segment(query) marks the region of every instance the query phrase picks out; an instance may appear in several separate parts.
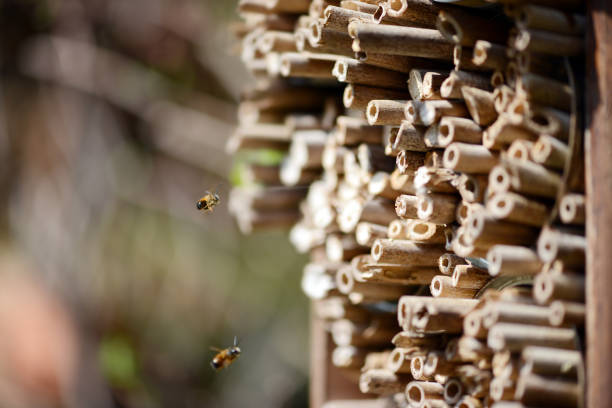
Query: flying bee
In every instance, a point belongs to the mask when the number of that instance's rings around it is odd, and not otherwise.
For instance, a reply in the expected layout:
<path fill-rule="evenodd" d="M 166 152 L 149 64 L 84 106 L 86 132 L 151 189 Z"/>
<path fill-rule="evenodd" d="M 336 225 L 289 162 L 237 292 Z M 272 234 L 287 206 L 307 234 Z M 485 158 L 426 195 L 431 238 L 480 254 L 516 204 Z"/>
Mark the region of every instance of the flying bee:
<path fill-rule="evenodd" d="M 211 347 L 211 349 L 218 352 L 212 360 L 210 364 L 212 368 L 218 371 L 232 364 L 234 360 L 240 356 L 241 350 L 238 346 L 237 338 L 235 336 L 234 339 L 233 346 L 227 348 L 222 350 L 215 347 Z"/>
<path fill-rule="evenodd" d="M 219 204 L 220 200 L 220 196 L 217 192 L 211 193 L 210 191 L 206 191 L 204 196 L 198 200 L 196 205 L 198 210 L 201 210 L 207 212 L 212 212 L 214 207 Z"/>

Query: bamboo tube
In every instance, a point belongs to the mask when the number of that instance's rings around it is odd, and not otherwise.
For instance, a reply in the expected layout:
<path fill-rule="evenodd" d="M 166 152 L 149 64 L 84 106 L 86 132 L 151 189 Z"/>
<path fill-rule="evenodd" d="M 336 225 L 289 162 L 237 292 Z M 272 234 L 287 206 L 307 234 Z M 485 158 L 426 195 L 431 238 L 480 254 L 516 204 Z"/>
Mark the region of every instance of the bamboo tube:
<path fill-rule="evenodd" d="M 390 141 L 393 145 L 393 149 L 397 151 L 407 150 L 419 152 L 424 152 L 429 150 L 424 141 L 424 129 L 421 127 L 416 127 L 410 124 L 408 121 L 402 120 L 400 127 L 394 138 Z"/>
<path fill-rule="evenodd" d="M 307 12 L 309 8 L 310 1 L 300 0 L 295 2 L 279 0 L 240 0 L 238 7 L 238 12 L 241 13 L 288 13 L 295 14 Z"/>
<path fill-rule="evenodd" d="M 312 263 L 307 265 L 304 269 L 301 284 L 302 289 L 307 296 L 312 299 L 324 299 L 339 294 L 335 284 L 335 277 L 331 275 L 331 272 L 327 272 L 324 267 L 317 264 Z"/>
<path fill-rule="evenodd" d="M 371 246 L 376 239 L 381 238 L 387 238 L 387 233 L 388 227 L 386 226 L 371 223 L 367 222 L 360 222 L 357 226 L 355 231 L 356 240 L 358 244 L 366 246 Z"/>
<path fill-rule="evenodd" d="M 519 246 L 499 245 L 495 245 L 487 252 L 487 259 L 489 267 L 488 271 L 491 276 L 513 276 L 536 275 L 541 271 L 542 263 L 535 252 L 531 249 Z"/>
<path fill-rule="evenodd" d="M 461 298 L 472 298 L 477 293 L 477 289 L 458 287 L 453 287 L 453 280 L 450 276 L 438 275 L 431 280 L 430 291 L 433 297 L 438 297 Z"/>
<path fill-rule="evenodd" d="M 353 59 L 338 59 L 333 67 L 332 74 L 340 82 L 345 82 L 394 89 L 405 89 L 408 78 L 406 74 L 362 63 Z"/>
<path fill-rule="evenodd" d="M 357 155 L 359 162 L 359 164 L 364 174 L 368 174 L 371 175 L 378 171 L 392 172 L 395 167 L 395 160 L 391 157 L 385 155 L 384 147 L 378 145 L 366 144 L 364 143 L 359 146 L 357 150 Z"/>
<path fill-rule="evenodd" d="M 474 244 L 481 247 L 483 246 L 490 247 L 497 244 L 518 245 L 531 245 L 537 240 L 537 230 L 528 226 L 501 221 L 496 220 L 487 215 L 485 211 L 474 211 L 469 217 L 466 223 L 467 233 L 466 237 L 468 244 Z"/>
<path fill-rule="evenodd" d="M 561 328 L 542 327 L 511 323 L 498 323 L 490 328 L 488 338 L 488 346 L 492 349 L 496 351 L 507 349 L 513 352 L 521 351 L 525 346 L 543 346 L 574 350 L 577 346 L 576 341 L 576 335 L 574 330 Z"/>
<path fill-rule="evenodd" d="M 425 195 L 419 196 L 417 206 L 418 210 L 417 214 L 420 219 L 438 224 L 447 224 L 452 222 L 455 218 L 455 213 L 458 200 L 455 196 L 450 196 L 442 194 L 429 194 Z"/>
<path fill-rule="evenodd" d="M 461 288 L 479 290 L 491 279 L 487 272 L 469 265 L 460 265 L 455 267 L 452 276 L 452 287 Z"/>
<path fill-rule="evenodd" d="M 570 382 L 545 378 L 534 374 L 527 374 L 519 377 L 515 395 L 516 399 L 527 405 L 550 404 L 556 407 L 563 408 L 573 408 L 579 406 L 579 401 L 582 397 L 582 392 L 579 385 L 574 382 Z"/>
<path fill-rule="evenodd" d="M 401 348 L 396 348 L 391 351 L 391 353 L 387 362 L 386 368 L 392 372 L 396 373 L 411 374 L 411 360 L 409 350 Z"/>
<path fill-rule="evenodd" d="M 366 107 L 366 117 L 370 125 L 396 125 L 401 123 L 404 118 L 404 108 L 407 101 L 405 100 L 371 100 Z"/>
<path fill-rule="evenodd" d="M 429 126 L 438 121 L 444 116 L 461 117 L 468 117 L 468 112 L 464 103 L 459 101 L 437 100 L 422 101 L 424 102 L 410 101 L 406 104 L 405 114 L 406 120 L 410 121 L 414 124 L 421 124 L 427 126 Z"/>
<path fill-rule="evenodd" d="M 436 26 L 445 38 L 456 44 L 471 46 L 479 39 L 485 37 L 495 43 L 504 43 L 507 38 L 508 25 L 505 19 L 487 17 L 481 16 L 456 8 L 448 11 L 444 10 L 439 12 Z"/>
<path fill-rule="evenodd" d="M 481 309 L 476 309 L 467 314 L 463 322 L 463 330 L 465 335 L 475 338 L 480 339 L 486 339 L 488 332 L 488 330 L 484 327 L 482 322 L 484 314 L 486 313 L 486 306 Z"/>
<path fill-rule="evenodd" d="M 343 146 L 337 146 L 336 143 L 337 133 L 331 137 L 327 141 L 322 154 L 322 165 L 325 171 L 324 175 L 327 174 L 338 173 L 342 174 L 344 171 L 344 156 L 347 152 L 347 149 Z M 333 185 L 337 185 L 337 179 L 335 184 Z"/>
<path fill-rule="evenodd" d="M 462 97 L 461 88 L 463 86 L 469 86 L 489 91 L 491 88 L 490 77 L 483 75 L 465 71 L 451 71 L 449 77 L 441 84 L 440 93 L 443 98 L 449 98 L 457 99 Z"/>
<path fill-rule="evenodd" d="M 420 333 L 409 331 L 402 331 L 393 336 L 392 342 L 396 347 L 401 348 L 419 347 L 424 348 L 436 348 L 441 344 L 442 338 L 441 336 L 433 335 L 428 335 Z"/>
<path fill-rule="evenodd" d="M 496 191 L 506 191 L 510 188 L 515 191 L 521 193 L 534 196 L 551 198 L 556 196 L 561 184 L 559 175 L 546 169 L 542 166 L 531 162 L 523 162 L 510 159 L 503 160 L 504 169 L 507 171 L 508 179 L 504 181 L 502 173 L 495 173 L 496 177 L 492 177 L 495 169 L 492 170 L 489 181 L 489 187 Z"/>
<path fill-rule="evenodd" d="M 583 359 L 580 351 L 568 350 L 564 350 L 556 348 L 529 346 L 523 349 L 521 355 L 522 360 L 529 366 L 529 371 L 534 374 L 546 376 L 563 377 L 573 379 L 577 379 L 580 372 L 583 368 Z"/>
<path fill-rule="evenodd" d="M 443 249 L 435 246 L 427 245 L 419 245 L 407 240 L 400 240 L 378 239 L 373 244 L 371 253 L 374 260 L 381 263 L 409 263 L 413 265 L 428 266 L 435 264 L 438 258 L 444 253 Z"/>
<path fill-rule="evenodd" d="M 478 300 L 468 299 L 435 298 L 427 296 L 402 296 L 398 302 L 398 323 L 405 331 L 409 331 L 415 321 L 423 328 L 428 326 L 430 322 L 428 321 L 432 316 L 436 315 L 442 318 L 447 316 L 451 320 L 454 325 L 459 327 L 459 333 L 461 329 L 461 316 L 467 314 L 478 304 Z"/>
<path fill-rule="evenodd" d="M 362 372 L 374 369 L 385 369 L 390 353 L 390 350 L 385 350 L 381 351 L 371 351 L 367 353 L 364 365 L 362 368 Z"/>
<path fill-rule="evenodd" d="M 362 307 L 350 304 L 345 297 L 334 296 L 324 299 L 313 301 L 314 313 L 319 318 L 328 321 L 341 319 L 345 318 L 358 323 L 365 323 L 371 319 L 372 317 L 368 311 Z M 319 269 L 322 265 L 312 264 L 306 264 L 306 267 L 313 265 Z"/>
<path fill-rule="evenodd" d="M 320 177 L 320 168 L 315 168 L 311 169 L 303 167 L 298 163 L 292 160 L 291 156 L 287 156 L 281 163 L 280 170 L 280 178 L 283 184 L 287 186 L 297 186 L 309 184 Z"/>
<path fill-rule="evenodd" d="M 331 355 L 331 359 L 334 366 L 338 367 L 347 368 L 353 368 L 358 369 L 362 367 L 365 360 L 365 355 L 368 353 L 363 349 L 352 346 L 339 346 L 334 349 Z"/>
<path fill-rule="evenodd" d="M 487 174 L 497 163 L 499 159 L 483 146 L 474 144 L 455 142 L 449 145 L 445 150 L 444 154 L 443 163 L 444 167 L 455 171 L 476 174 Z M 442 124 L 441 129 L 444 128 Z"/>
<path fill-rule="evenodd" d="M 444 385 L 443 399 L 447 404 L 452 405 L 457 404 L 461 398 L 464 391 L 464 388 L 461 382 L 456 378 L 450 378 Z"/>
<path fill-rule="evenodd" d="M 341 7 L 332 6 L 330 5 L 323 10 L 323 26 L 328 29 L 340 32 L 348 33 L 348 26 L 350 22 L 356 20 L 366 22 L 371 21 L 373 15 L 366 13 Z"/>
<path fill-rule="evenodd" d="M 481 66 L 475 65 L 472 60 L 473 49 L 470 47 L 462 46 L 456 43 L 453 49 L 453 59 L 454 67 L 455 71 L 489 71 L 491 70 Z"/>
<path fill-rule="evenodd" d="M 368 186 L 368 193 L 372 194 L 373 196 L 377 196 L 395 201 L 395 200 L 401 193 L 398 191 L 393 189 L 390 184 L 390 177 L 389 173 L 385 172 L 376 172 L 369 181 Z"/>
<path fill-rule="evenodd" d="M 471 214 L 475 211 L 482 211 L 484 207 L 479 203 L 469 203 L 461 201 L 457 207 L 456 215 L 456 219 L 459 224 L 467 226 L 467 221 Z"/>
<path fill-rule="evenodd" d="M 425 155 L 420 152 L 416 152 L 408 150 L 401 150 L 398 154 L 396 158 L 396 164 L 399 171 L 403 174 L 414 172 L 420 167 L 424 165 L 425 161 Z"/>
<path fill-rule="evenodd" d="M 465 257 L 471 256 L 474 257 L 481 257 L 486 255 L 487 246 L 482 247 L 478 242 L 476 246 L 476 244 L 470 240 L 468 241 L 467 235 L 465 231 L 465 227 L 461 226 L 457 231 L 451 243 L 451 248 L 457 255 Z"/>
<path fill-rule="evenodd" d="M 430 1 L 424 0 L 391 0 L 386 3 L 387 12 L 390 16 L 402 20 L 404 24 L 413 25 L 420 25 L 426 27 L 435 27 L 439 6 Z"/>
<path fill-rule="evenodd" d="M 566 224 L 581 225 L 585 225 L 585 196 L 581 194 L 567 194 L 562 197 L 559 207 L 559 212 L 562 222 Z"/>
<path fill-rule="evenodd" d="M 374 263 L 366 265 L 366 270 L 360 273 L 360 277 L 369 282 L 378 282 L 387 284 L 402 285 L 421 285 L 430 283 L 432 278 L 436 275 L 437 271 L 433 268 L 420 266 L 413 266 L 402 264 L 393 264 Z"/>
<path fill-rule="evenodd" d="M 446 235 L 445 233 L 447 228 L 441 225 L 428 222 L 414 220 L 413 222 L 408 225 L 408 238 L 418 243 L 431 244 L 444 244 L 446 241 Z"/>
<path fill-rule="evenodd" d="M 296 48 L 293 33 L 282 31 L 265 31 L 259 40 L 259 47 L 262 52 L 266 54 L 273 52 L 295 52 Z"/>
<path fill-rule="evenodd" d="M 422 28 L 369 24 L 357 22 L 350 22 L 348 30 L 350 35 L 353 39 L 353 51 L 358 52 L 362 51 L 436 59 L 447 60 L 452 60 L 452 53 L 453 45 L 448 42 L 437 30 Z"/>
<path fill-rule="evenodd" d="M 549 135 L 564 141 L 568 139 L 570 118 L 567 113 L 551 108 L 539 106 L 529 102 L 523 98 L 517 97 L 508 105 L 509 115 L 513 122 L 520 124 L 535 134 L 544 134 Z"/>
<path fill-rule="evenodd" d="M 526 225 L 537 226 L 542 226 L 547 222 L 550 215 L 550 209 L 545 205 L 537 201 L 528 199 L 521 195 L 509 192 L 496 192 L 487 202 L 487 210 L 492 217 Z M 492 177 L 498 174 L 492 172 Z M 500 176 L 505 178 L 505 175 Z"/>
<path fill-rule="evenodd" d="M 468 265 L 468 262 L 462 257 L 449 253 L 441 255 L 438 261 L 438 264 L 440 272 L 446 275 L 451 275 L 453 272 L 456 266 L 461 265 Z"/>
<path fill-rule="evenodd" d="M 448 76 L 448 71 L 440 70 L 420 69 L 411 69 L 408 86 L 411 97 L 416 100 L 431 99 L 441 99 L 439 92 L 441 84 Z M 427 78 L 427 87 L 425 90 L 425 80 Z"/>
<path fill-rule="evenodd" d="M 432 377 L 437 374 L 440 375 L 444 375 L 448 376 L 453 374 L 457 365 L 453 363 L 448 361 L 447 361 L 442 351 L 432 351 L 427 353 L 425 363 L 423 366 L 423 374 L 428 377 Z"/>
<path fill-rule="evenodd" d="M 441 147 L 445 147 L 454 142 L 474 143 L 475 144 L 481 143 L 482 139 L 482 129 L 473 121 L 467 118 L 453 117 L 443 117 L 440 121 L 439 128 L 438 145 Z"/>
<path fill-rule="evenodd" d="M 507 85 L 501 85 L 496 87 L 493 93 L 495 111 L 496 110 L 499 115 L 506 110 L 508 106 L 515 96 L 515 90 Z"/>
<path fill-rule="evenodd" d="M 377 0 L 366 0 L 362 1 L 352 0 L 344 0 L 340 2 L 341 7 L 366 13 L 373 15 L 376 11 L 378 7 L 379 1 Z"/>
<path fill-rule="evenodd" d="M 431 400 L 436 399 L 441 400 L 443 395 L 444 389 L 443 385 L 436 382 L 416 381 L 411 381 L 406 387 L 405 392 L 406 398 L 411 406 L 417 407 L 421 407 L 426 400 Z"/>
<path fill-rule="evenodd" d="M 470 396 L 463 396 L 459 402 L 456 406 L 456 408 L 482 408 L 483 406 L 480 400 L 477 398 Z"/>
<path fill-rule="evenodd" d="M 545 273 L 537 276 L 534 282 L 533 291 L 533 295 L 536 301 L 541 304 L 548 303 L 554 300 L 564 300 L 569 301 L 584 302 L 585 294 L 585 283 L 583 275 L 565 274 L 559 274 Z"/>
<path fill-rule="evenodd" d="M 328 136 L 327 132 L 319 130 L 301 130 L 293 132 L 293 137 L 289 151 L 289 155 L 296 165 L 305 168 L 320 168 L 322 164 L 322 154 L 325 142 Z"/>
<path fill-rule="evenodd" d="M 397 197 L 395 204 L 396 215 L 401 218 L 406 219 L 413 219 L 418 218 L 418 196 L 403 194 Z"/>
<path fill-rule="evenodd" d="M 569 86 L 561 82 L 534 74 L 529 73 L 520 75 L 517 88 L 518 93 L 525 96 L 529 101 L 559 109 L 565 111 L 569 111 L 572 99 L 572 91 Z"/>
<path fill-rule="evenodd" d="M 440 89 L 444 81 L 448 76 L 447 74 L 429 70 L 423 76 L 421 83 L 421 100 L 430 100 L 443 99 L 440 93 Z"/>
<path fill-rule="evenodd" d="M 489 328 L 498 323 L 520 323 L 541 326 L 547 326 L 549 323 L 549 310 L 547 307 L 511 302 L 495 301 L 497 302 L 490 302 L 487 306 L 487 310 L 483 317 L 482 321 L 485 328 Z"/>
<path fill-rule="evenodd" d="M 390 340 L 393 336 L 393 332 L 397 330 L 381 321 L 374 321 L 369 324 L 356 324 L 349 320 L 343 319 L 332 322 L 330 330 L 334 341 L 338 346 L 344 346 L 351 345 L 359 347 L 375 347 L 385 346 L 390 343 Z"/>
<path fill-rule="evenodd" d="M 439 123 L 434 123 L 426 129 L 424 136 L 424 140 L 425 144 L 428 148 L 428 150 L 432 148 L 442 147 L 439 141 L 440 136 L 439 127 Z"/>
<path fill-rule="evenodd" d="M 542 30 L 528 29 L 521 29 L 514 42 L 514 47 L 519 51 L 524 51 L 534 53 L 540 53 L 558 56 L 576 56 L 582 54 L 584 51 L 583 37 L 579 36 L 567 35 Z"/>
<path fill-rule="evenodd" d="M 530 4 L 524 4 L 517 10 L 516 24 L 523 28 L 529 28 L 572 35 L 583 35 L 586 25 L 586 20 L 584 15 L 576 13 L 569 13 L 553 8 Z"/>
<path fill-rule="evenodd" d="M 415 174 L 404 174 L 400 173 L 398 168 L 391 173 L 390 178 L 390 183 L 392 188 L 407 194 L 416 194 L 416 189 L 414 183 Z"/>
<path fill-rule="evenodd" d="M 502 69 L 507 66 L 508 61 L 507 50 L 504 46 L 480 39 L 475 42 L 473 50 L 473 58 L 472 60 L 475 65 L 495 70 L 496 69 Z"/>
<path fill-rule="evenodd" d="M 409 379 L 406 376 L 398 375 L 386 369 L 372 369 L 362 373 L 359 380 L 359 388 L 362 393 L 389 394 L 400 392 L 404 389 L 404 384 Z"/>
<path fill-rule="evenodd" d="M 406 74 L 409 74 L 413 67 L 428 68 L 439 68 L 441 63 L 438 61 L 425 58 L 380 53 L 360 51 L 354 53 L 354 57 L 359 61 L 366 64 L 388 69 Z"/>
<path fill-rule="evenodd" d="M 467 203 L 475 203 L 483 201 L 485 192 L 488 184 L 488 177 L 483 175 L 470 175 L 464 173 L 459 176 L 456 181 L 457 189 L 459 192 L 463 201 Z"/>
<path fill-rule="evenodd" d="M 434 376 L 425 376 L 423 370 L 426 356 L 422 355 L 417 355 L 412 357 L 410 361 L 410 371 L 414 379 L 422 381 L 432 380 Z"/>
<path fill-rule="evenodd" d="M 396 216 L 394 206 L 392 202 L 386 199 L 378 198 L 371 199 L 364 202 L 359 214 L 359 208 L 355 207 L 355 214 L 350 216 L 350 221 L 345 225 L 352 229 L 349 231 L 342 231 L 345 232 L 352 232 L 358 221 L 365 221 L 381 225 L 388 225 L 392 220 L 396 219 Z M 352 220 L 358 219 L 354 226 L 352 226 Z M 352 209 L 348 209 L 350 215 Z"/>
<path fill-rule="evenodd" d="M 410 219 L 404 220 L 398 220 L 400 219 L 392 221 L 389 225 L 387 235 L 391 239 L 409 239 L 409 227 L 415 220 Z"/>
<path fill-rule="evenodd" d="M 358 244 L 353 235 L 329 235 L 326 240 L 326 252 L 330 261 L 335 262 L 348 261 L 357 255 L 367 252 L 368 248 Z"/>
<path fill-rule="evenodd" d="M 456 313 L 438 312 L 434 305 L 422 302 L 413 305 L 412 318 L 409 327 L 418 332 L 423 333 L 455 333 L 453 334 L 461 333 L 462 327 L 461 317 Z M 433 299 L 442 300 L 456 300 L 465 298 L 445 297 L 436 297 Z"/>
<path fill-rule="evenodd" d="M 570 154 L 568 146 L 554 137 L 546 135 L 540 135 L 537 142 L 532 146 L 531 155 L 535 162 L 551 168 L 562 170 L 569 159 Z"/>
<path fill-rule="evenodd" d="M 317 51 L 326 53 L 351 57 L 354 55 L 351 48 L 352 40 L 346 32 L 341 32 L 325 28 L 322 21 L 316 20 L 311 22 L 308 28 L 310 33 L 307 37 L 310 45 Z"/>
<path fill-rule="evenodd" d="M 427 167 L 428 166 L 423 166 L 418 169 L 414 178 L 414 186 L 421 192 L 425 191 L 429 193 L 456 193 L 456 190 L 453 184 L 456 178 L 456 174 L 448 169 Z"/>
<path fill-rule="evenodd" d="M 333 78 L 332 71 L 336 62 L 336 57 L 332 56 L 300 53 L 293 53 L 289 52 L 281 54 L 280 67 L 281 76 L 290 77 L 326 78 Z"/>
<path fill-rule="evenodd" d="M 553 326 L 561 326 L 565 327 L 574 325 L 580 327 L 584 326 L 586 310 L 585 305 L 582 303 L 558 301 L 554 301 L 550 303 L 549 312 L 549 323 Z"/>
<path fill-rule="evenodd" d="M 532 160 L 532 154 L 531 154 L 534 143 L 528 140 L 517 139 L 510 145 L 506 152 L 507 157 L 515 160 L 522 161 L 527 161 Z"/>
<path fill-rule="evenodd" d="M 344 90 L 343 99 L 343 103 L 346 108 L 358 110 L 365 110 L 370 100 L 388 99 L 395 100 L 405 98 L 407 95 L 405 91 L 388 89 L 376 87 L 357 84 L 348 84 Z"/>
<path fill-rule="evenodd" d="M 545 262 L 551 262 L 556 259 L 561 259 L 566 267 L 577 267 L 582 268 L 585 262 L 586 240 L 584 236 L 567 233 L 549 228 L 544 228 L 539 236 L 537 249 L 539 257 Z"/>
<path fill-rule="evenodd" d="M 341 116 L 337 118 L 337 124 L 338 130 L 336 134 L 336 140 L 339 145 L 345 145 L 350 146 L 363 143 L 376 144 L 382 144 L 382 132 L 380 127 L 368 125 L 367 122 L 359 118 Z"/>
<path fill-rule="evenodd" d="M 490 397 L 495 401 L 505 400 L 509 400 L 513 399 L 514 395 L 514 381 L 511 380 L 505 377 L 496 377 L 491 380 L 490 387 Z"/>
<path fill-rule="evenodd" d="M 497 119 L 483 134 L 483 140 L 482 144 L 490 150 L 499 150 L 509 144 L 518 139 L 533 140 L 536 136 L 532 131 L 521 125 L 518 125 L 512 122 L 507 114 L 501 114 Z"/>

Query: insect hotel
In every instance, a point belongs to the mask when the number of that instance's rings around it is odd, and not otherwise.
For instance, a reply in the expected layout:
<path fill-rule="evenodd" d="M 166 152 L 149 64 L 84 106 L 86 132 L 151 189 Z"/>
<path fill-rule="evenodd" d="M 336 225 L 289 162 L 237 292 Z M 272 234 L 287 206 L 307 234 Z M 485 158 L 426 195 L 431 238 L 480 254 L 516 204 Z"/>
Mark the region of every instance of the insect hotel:
<path fill-rule="evenodd" d="M 302 289 L 311 301 L 311 406 L 330 408 L 420 407 L 494 408 L 612 406 L 612 307 L 609 293 L 612 281 L 607 259 L 612 235 L 612 157 L 610 89 L 611 4 L 599 1 L 561 0 L 436 1 L 424 0 L 242 0 L 237 8 L 243 20 L 234 30 L 241 39 L 241 58 L 255 78 L 239 107 L 239 127 L 227 146 L 230 151 L 269 149 L 285 152 L 281 164 L 249 163 L 247 173 L 256 188 L 235 188 L 230 203 L 241 229 L 246 233 L 266 227 L 288 227 L 290 241 L 311 260 L 303 269 Z"/>

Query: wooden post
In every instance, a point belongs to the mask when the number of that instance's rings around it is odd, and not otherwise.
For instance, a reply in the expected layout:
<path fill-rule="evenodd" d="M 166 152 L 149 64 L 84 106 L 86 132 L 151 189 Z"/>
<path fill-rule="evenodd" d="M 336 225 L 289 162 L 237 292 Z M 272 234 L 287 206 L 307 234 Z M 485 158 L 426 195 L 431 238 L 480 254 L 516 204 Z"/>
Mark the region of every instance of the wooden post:
<path fill-rule="evenodd" d="M 587 386 L 587 407 L 612 406 L 612 394 L 609 387 L 612 382 L 612 367 L 609 363 L 612 358 L 612 299 L 609 294 L 612 289 L 612 277 L 607 258 L 609 254 L 609 243 L 612 239 L 612 208 L 610 204 L 612 197 L 612 137 L 610 131 L 612 125 L 612 3 L 606 0 L 589 0 L 588 7 L 589 26 L 587 57 L 587 87 L 586 91 L 587 117 L 586 151 L 587 227 L 588 246 L 587 255 Z"/>

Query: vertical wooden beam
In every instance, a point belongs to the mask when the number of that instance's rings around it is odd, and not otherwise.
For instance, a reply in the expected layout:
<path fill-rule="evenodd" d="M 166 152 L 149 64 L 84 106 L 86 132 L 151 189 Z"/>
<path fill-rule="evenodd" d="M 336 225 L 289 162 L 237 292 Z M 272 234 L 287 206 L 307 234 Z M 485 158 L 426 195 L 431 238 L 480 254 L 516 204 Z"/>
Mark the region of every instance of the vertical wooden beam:
<path fill-rule="evenodd" d="M 587 84 L 586 95 L 587 119 L 586 146 L 587 232 L 588 245 L 587 264 L 587 407 L 612 407 L 612 299 L 612 269 L 610 259 L 612 247 L 612 2 L 608 0 L 589 0 L 588 5 L 588 15 L 590 19 L 587 52 Z"/>

